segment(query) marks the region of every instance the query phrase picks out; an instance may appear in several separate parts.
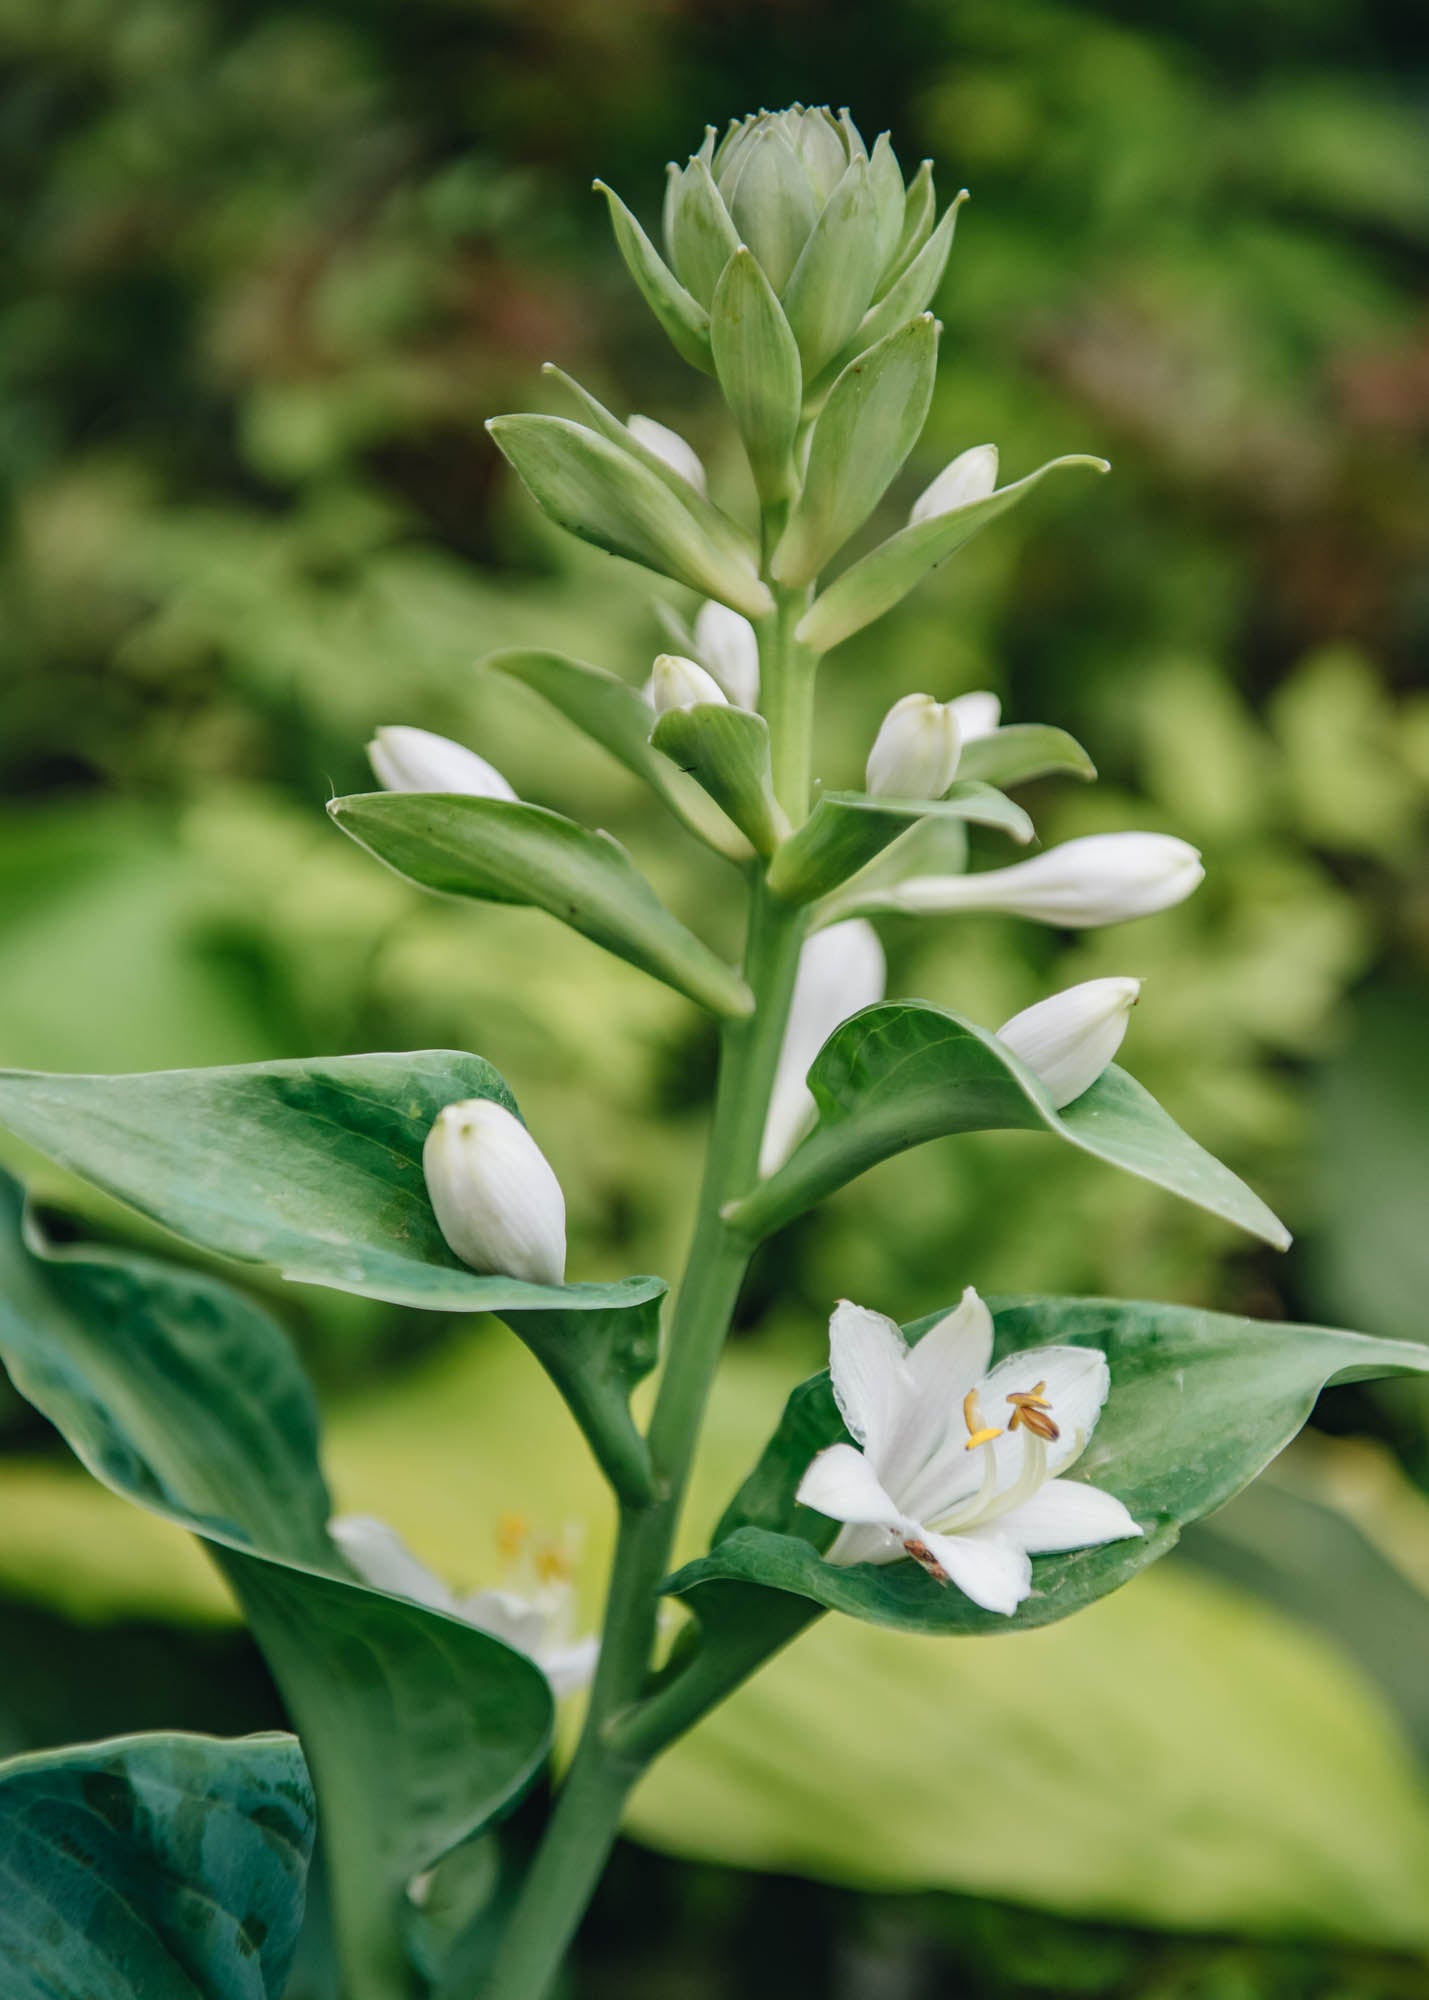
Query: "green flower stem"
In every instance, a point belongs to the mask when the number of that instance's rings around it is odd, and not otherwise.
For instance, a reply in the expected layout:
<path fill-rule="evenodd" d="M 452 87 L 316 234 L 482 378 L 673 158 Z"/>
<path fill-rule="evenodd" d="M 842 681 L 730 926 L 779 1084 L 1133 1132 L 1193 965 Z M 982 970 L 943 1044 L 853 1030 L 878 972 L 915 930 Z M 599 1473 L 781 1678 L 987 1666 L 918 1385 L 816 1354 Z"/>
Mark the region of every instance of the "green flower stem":
<path fill-rule="evenodd" d="M 807 591 L 783 589 L 773 585 L 777 605 L 761 637 L 761 705 L 770 726 L 772 777 L 775 794 L 796 829 L 808 815 L 812 765 L 814 696 L 818 656 L 793 638 L 794 629 L 807 607 Z"/>

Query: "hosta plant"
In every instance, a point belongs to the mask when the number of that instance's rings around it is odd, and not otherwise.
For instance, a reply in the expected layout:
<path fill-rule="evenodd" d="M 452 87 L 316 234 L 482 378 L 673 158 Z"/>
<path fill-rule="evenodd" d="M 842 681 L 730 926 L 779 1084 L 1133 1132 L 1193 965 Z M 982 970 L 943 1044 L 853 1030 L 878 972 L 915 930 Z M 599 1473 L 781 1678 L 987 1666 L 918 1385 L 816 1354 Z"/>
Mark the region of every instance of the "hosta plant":
<path fill-rule="evenodd" d="M 661 600 L 671 649 L 627 676 L 548 650 L 498 654 L 490 669 L 524 683 L 655 792 L 683 838 L 713 850 L 741 884 L 747 921 L 738 965 L 675 915 L 610 835 L 525 800 L 477 750 L 395 722 L 369 746 L 378 789 L 330 803 L 335 826 L 408 881 L 445 897 L 533 906 L 677 991 L 716 1023 L 720 1056 L 703 1181 L 682 1273 L 595 1283 L 569 1264 L 562 1188 L 507 1082 L 480 1055 L 441 1049 L 115 1077 L 0 1074 L 0 1115 L 13 1132 L 203 1252 L 427 1312 L 495 1315 L 539 1358 L 614 1493 L 620 1532 L 599 1633 L 577 1628 L 566 1550 L 505 1524 L 512 1567 L 502 1586 L 466 1596 L 425 1568 L 382 1520 L 332 1514 L 311 1394 L 282 1329 L 211 1269 L 55 1239 L 6 1183 L 0 1345 L 13 1380 L 108 1486 L 200 1536 L 230 1584 L 283 1693 L 314 1781 L 346 1993 L 356 2000 L 480 1990 L 495 2000 L 535 2000 L 550 1990 L 642 1772 L 728 1693 L 825 1612 L 947 1638 L 1002 1634 L 1068 1616 L 1130 1580 L 1285 1446 L 1328 1381 L 1429 1369 L 1429 1349 L 1158 1304 L 1027 1297 L 984 1300 L 958 1269 L 905 1328 L 869 1300 L 829 1302 L 829 1369 L 795 1391 L 703 1554 L 671 1574 L 671 1549 L 707 1400 L 753 1252 L 818 1202 L 895 1153 L 950 1134 L 1021 1129 L 1137 1176 L 1278 1248 L 1288 1237 L 1261 1200 L 1191 1140 L 1115 1060 L 1140 986 L 1107 977 L 1051 995 L 1000 1026 L 885 991 L 880 912 L 944 921 L 990 909 L 1061 930 L 1151 916 L 1197 890 L 1201 857 L 1167 833 L 1106 832 L 970 869 L 968 835 L 1029 849 L 1036 831 L 1015 790 L 1034 776 L 1092 777 L 1088 754 L 1053 723 L 1003 718 L 990 693 L 893 689 L 863 771 L 812 781 L 812 730 L 819 662 L 1055 473 L 1072 498 L 1105 463 L 1062 457 L 1001 484 L 995 446 L 970 443 L 881 535 L 867 528 L 918 442 L 938 367 L 937 294 L 962 197 L 940 208 L 927 164 L 906 181 L 886 134 L 870 149 L 846 114 L 800 108 L 743 119 L 670 172 L 661 247 L 608 189 L 617 246 L 660 327 L 723 396 L 749 465 L 745 493 L 715 495 L 685 439 L 642 415 L 621 419 L 557 370 L 569 413 L 495 417 L 491 436 L 538 505 L 559 526 L 692 592 L 683 609 Z M 519 1884 L 494 1828 L 550 1760 L 556 1700 L 583 1702 L 539 1847 Z M 162 1925 L 206 1893 L 193 1840 L 162 1838 L 174 1862 L 145 1889 Z M 46 1932 L 57 1975 L 84 1965 L 93 1896 Z M 194 1971 L 202 1993 L 277 1991 L 255 1971 L 216 1957 Z M 91 1875 L 143 1870 L 117 1837 L 87 1852 Z M 274 1867 L 262 1843 L 232 1841 L 229 1872 Z M 185 1752 L 188 1786 L 247 1767 Z M 149 1822 L 195 1809 L 152 1793 Z M 0 1774 L 16 1797 L 49 1774 Z"/>

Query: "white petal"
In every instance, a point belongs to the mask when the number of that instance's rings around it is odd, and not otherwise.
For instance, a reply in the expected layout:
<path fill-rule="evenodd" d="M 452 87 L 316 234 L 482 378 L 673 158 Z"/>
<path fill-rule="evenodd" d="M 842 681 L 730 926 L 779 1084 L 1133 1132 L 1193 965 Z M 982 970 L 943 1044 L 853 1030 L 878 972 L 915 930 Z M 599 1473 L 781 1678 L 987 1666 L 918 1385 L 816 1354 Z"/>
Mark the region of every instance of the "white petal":
<path fill-rule="evenodd" d="M 815 933 L 803 944 L 761 1147 L 759 1174 L 766 1177 L 785 1161 L 813 1119 L 815 1105 L 804 1078 L 827 1038 L 849 1016 L 882 999 L 886 983 L 886 962 L 876 931 L 864 920 L 854 918 Z"/>
<path fill-rule="evenodd" d="M 958 725 L 950 705 L 941 704 L 928 694 L 914 693 L 897 701 L 884 717 L 866 763 L 865 783 L 869 795 L 907 799 L 941 799 L 953 782 L 962 748 Z"/>
<path fill-rule="evenodd" d="M 587 1686 L 593 1677 L 599 1654 L 599 1637 L 592 1635 L 565 1645 L 550 1648 L 537 1659 L 555 1695 L 562 1696 Z"/>
<path fill-rule="evenodd" d="M 1065 842 L 1023 862 L 977 874 L 917 877 L 888 892 L 888 905 L 916 914 L 941 914 L 972 910 L 999 911 L 1067 928 L 1083 928 L 1120 922 L 1169 908 L 1190 896 L 1205 875 L 1196 849 L 1169 835 L 1129 832 L 1093 835 Z"/>
<path fill-rule="evenodd" d="M 908 1350 L 898 1325 L 887 1317 L 847 1301 L 840 1301 L 830 1320 L 830 1369 L 835 1400 L 852 1437 L 866 1448 L 879 1475 L 887 1473 L 886 1458 L 895 1446 L 905 1418 L 918 1393 L 907 1364 Z"/>
<path fill-rule="evenodd" d="M 548 1636 L 551 1623 L 550 1613 L 544 1605 L 514 1592 L 500 1589 L 488 1589 L 461 1597 L 455 1603 L 456 1614 L 470 1624 L 494 1636 L 533 1659 L 539 1659 Z"/>
<path fill-rule="evenodd" d="M 839 1521 L 864 1526 L 878 1526 L 900 1532 L 908 1523 L 881 1484 L 868 1459 L 852 1446 L 841 1442 L 817 1454 L 805 1472 L 796 1493 L 797 1502 Z"/>
<path fill-rule="evenodd" d="M 1069 1468 L 1081 1454 L 1094 1429 L 1111 1384 L 1106 1358 L 1100 1349 L 1062 1346 L 1027 1350 L 1006 1357 L 979 1385 L 979 1399 L 985 1423 L 1007 1427 L 1014 1409 L 1006 1400 L 1009 1393 L 1029 1391 L 1042 1381 L 1049 1414 L 1060 1435 L 1046 1446 L 1046 1471 L 1049 1478 Z M 998 1491 L 1005 1492 L 1020 1476 L 1028 1434 L 1022 1427 L 1006 1431 L 991 1447 L 998 1459 Z"/>
<path fill-rule="evenodd" d="M 953 459 L 937 476 L 915 502 L 910 513 L 910 525 L 928 520 L 991 495 L 996 486 L 999 458 L 997 446 L 989 444 L 971 448 Z"/>
<path fill-rule="evenodd" d="M 1031 1592 L 1032 1581 L 1030 1560 L 1024 1550 L 990 1533 L 971 1532 L 959 1535 L 924 1534 L 923 1541 L 948 1573 L 951 1583 L 982 1608 L 1009 1617 Z"/>
<path fill-rule="evenodd" d="M 987 1372 L 993 1348 L 993 1325 L 990 1312 L 974 1287 L 966 1287 L 958 1306 L 925 1332 L 909 1350 L 908 1367 L 921 1394 L 950 1408 L 959 1407 L 967 1393 Z"/>
<path fill-rule="evenodd" d="M 993 1334 L 991 1315 L 975 1290 L 969 1286 L 957 1308 L 921 1337 L 910 1349 L 907 1367 L 917 1390 L 890 1455 L 899 1470 L 888 1472 L 903 1507 L 918 1520 L 939 1520 L 971 1496 L 982 1485 L 983 1459 L 967 1450 L 968 1431 L 963 1414 L 964 1398 L 985 1374 L 991 1357 Z"/>
<path fill-rule="evenodd" d="M 1144 1533 L 1122 1502 L 1112 1494 L 1076 1480 L 1051 1479 L 1037 1494 L 1001 1518 L 997 1525 L 998 1531 L 1031 1554 L 1060 1552 L 1094 1546 L 1125 1538 L 1139 1537 Z"/>
<path fill-rule="evenodd" d="M 734 705 L 752 710 L 757 707 L 760 685 L 760 666 L 758 640 L 752 623 L 741 614 L 714 600 L 708 600 L 701 608 L 694 622 L 693 639 L 695 653 Z"/>
<path fill-rule="evenodd" d="M 455 793 L 513 801 L 518 797 L 511 785 L 497 769 L 470 749 L 438 734 L 417 727 L 391 725 L 378 728 L 367 748 L 370 762 L 380 785 L 388 791 Z"/>
<path fill-rule="evenodd" d="M 1024 1009 L 998 1029 L 997 1036 L 1041 1081 L 1055 1108 L 1062 1109 L 1085 1093 L 1113 1060 L 1125 1035 L 1131 1009 L 1140 997 L 1140 979 L 1110 977 L 1084 982 Z"/>
<path fill-rule="evenodd" d="M 1001 715 L 1001 703 L 999 697 L 991 691 L 971 691 L 948 704 L 958 725 L 962 743 L 967 743 L 989 735 L 998 728 Z"/>
<path fill-rule="evenodd" d="M 413 1554 L 391 1525 L 373 1517 L 353 1515 L 333 1518 L 328 1525 L 329 1533 L 358 1576 L 372 1586 L 449 1614 L 456 1608 L 450 1588 Z"/>
<path fill-rule="evenodd" d="M 427 1189 L 443 1238 L 455 1256 L 475 1270 L 550 1285 L 563 1284 L 566 1249 L 565 1204 L 560 1184 L 536 1142 L 518 1118 L 493 1101 L 472 1099 L 445 1106 L 424 1142 L 423 1163 Z"/>
<path fill-rule="evenodd" d="M 699 705 L 728 706 L 725 693 L 713 676 L 694 661 L 680 655 L 660 654 L 655 660 L 646 696 L 658 714 Z"/>
<path fill-rule="evenodd" d="M 628 418 L 627 429 L 636 439 L 703 495 L 706 491 L 706 478 L 704 466 L 695 451 L 683 437 L 671 429 L 644 415 L 636 414 Z"/>

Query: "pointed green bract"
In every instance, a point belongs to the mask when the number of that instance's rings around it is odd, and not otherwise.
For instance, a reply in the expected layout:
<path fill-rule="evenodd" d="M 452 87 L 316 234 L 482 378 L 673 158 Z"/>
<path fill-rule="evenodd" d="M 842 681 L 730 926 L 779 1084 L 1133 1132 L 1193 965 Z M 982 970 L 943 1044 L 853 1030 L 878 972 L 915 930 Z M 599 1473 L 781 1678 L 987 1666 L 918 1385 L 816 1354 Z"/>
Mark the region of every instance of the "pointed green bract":
<path fill-rule="evenodd" d="M 759 576 L 754 546 L 685 481 L 681 492 L 665 471 L 653 471 L 632 448 L 564 418 L 522 414 L 491 419 L 486 428 L 540 506 L 559 526 L 598 547 L 680 581 L 754 618 L 772 609 L 772 598 Z"/>
<path fill-rule="evenodd" d="M 768 123 L 752 132 L 725 195 L 739 237 L 749 246 L 776 292 L 783 291 L 818 213 L 814 191 L 788 139 L 775 123 Z"/>
<path fill-rule="evenodd" d="M 592 832 L 542 807 L 464 795 L 373 793 L 331 801 L 328 810 L 341 829 L 396 872 L 427 889 L 447 895 L 538 907 L 718 1015 L 739 1016 L 751 1006 L 743 981 L 665 908 L 624 850 L 610 835 Z"/>
<path fill-rule="evenodd" d="M 859 324 L 881 267 L 880 246 L 875 226 L 877 200 L 867 161 L 855 159 L 830 197 L 802 251 L 781 300 L 797 344 L 805 375 L 811 381 L 847 342 Z"/>
<path fill-rule="evenodd" d="M 739 861 L 750 859 L 750 844 L 696 781 L 650 744 L 654 716 L 650 704 L 638 691 L 603 668 L 545 649 L 521 648 L 488 655 L 480 664 L 528 685 L 647 784 L 694 834 L 728 858 Z M 676 642 L 685 654 L 694 646 L 688 631 L 676 629 Z"/>
<path fill-rule="evenodd" d="M 1034 828 L 1025 811 L 988 784 L 958 781 L 944 799 L 923 801 L 890 799 L 859 793 L 822 793 L 810 817 L 779 850 L 769 872 L 770 887 L 785 900 L 805 904 L 833 891 L 909 830 L 910 823 L 927 818 L 995 827 L 1022 843 L 1032 839 Z"/>
<path fill-rule="evenodd" d="M 712 372 L 708 332 L 708 314 L 671 273 L 638 221 L 615 193 L 599 179 L 593 185 L 606 198 L 617 245 L 630 274 L 655 317 L 682 358 L 704 372 Z"/>
<path fill-rule="evenodd" d="M 0 1762 L 0 1954 L 5 2000 L 280 2000 L 298 1941 L 315 1828 L 315 1801 L 297 1739 L 271 1732 L 232 1740 L 185 1734 L 134 1735 Z"/>
<path fill-rule="evenodd" d="M 808 1082 L 820 1114 L 816 1126 L 780 1169 L 728 1212 L 728 1219 L 753 1237 L 763 1237 L 870 1167 L 916 1144 L 951 1134 L 989 1130 L 1043 1130 L 1179 1196 L 1281 1249 L 1288 1245 L 1289 1234 L 1260 1198 L 1181 1130 L 1141 1086 L 1114 1064 L 1077 1100 L 1057 1112 L 1034 1075 L 989 1032 L 931 1003 L 912 1001 L 869 1007 L 833 1033 L 809 1070 Z"/>
<path fill-rule="evenodd" d="M 740 243 L 739 234 L 710 174 L 707 162 L 697 154 L 683 171 L 673 169 L 666 215 L 666 244 L 676 272 L 689 291 L 708 310 L 721 274 Z"/>
<path fill-rule="evenodd" d="M 930 306 L 942 280 L 952 247 L 959 210 L 967 198 L 965 190 L 950 205 L 936 227 L 885 292 L 855 326 L 845 346 L 836 353 L 812 391 L 818 397 L 840 369 Z"/>
<path fill-rule="evenodd" d="M 798 639 L 821 653 L 828 650 L 882 615 L 983 528 L 1020 503 L 1050 471 L 1066 467 L 1086 467 L 1103 473 L 1109 469 L 1106 461 L 1085 455 L 1073 455 L 1053 460 L 1028 476 L 981 499 L 907 526 L 849 567 L 817 598 L 798 626 Z"/>
<path fill-rule="evenodd" d="M 768 725 L 762 716 L 729 704 L 704 703 L 668 711 L 658 719 L 651 739 L 655 748 L 694 777 L 747 837 L 756 852 L 767 857 L 787 830 L 787 822 L 775 798 L 772 786 Z"/>
<path fill-rule="evenodd" d="M 765 506 L 789 496 L 795 480 L 792 457 L 802 400 L 802 379 L 799 352 L 785 314 L 760 265 L 743 246 L 732 255 L 719 280 L 711 307 L 711 343 L 720 385 L 743 439 L 760 500 Z"/>
<path fill-rule="evenodd" d="M 936 365 L 937 328 L 930 316 L 911 321 L 850 364 L 838 378 L 813 429 L 804 484 L 771 563 L 772 573 L 786 587 L 808 584 L 867 519 L 908 456 L 922 428 L 930 402 Z"/>

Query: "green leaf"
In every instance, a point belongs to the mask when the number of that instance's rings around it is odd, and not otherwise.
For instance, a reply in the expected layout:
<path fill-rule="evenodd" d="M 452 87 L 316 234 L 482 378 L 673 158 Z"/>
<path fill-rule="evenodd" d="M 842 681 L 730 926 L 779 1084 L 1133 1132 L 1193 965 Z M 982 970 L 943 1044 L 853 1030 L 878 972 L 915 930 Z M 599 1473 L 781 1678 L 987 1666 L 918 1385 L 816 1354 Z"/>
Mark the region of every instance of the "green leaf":
<path fill-rule="evenodd" d="M 1001 787 L 1013 786 L 1044 775 L 1065 774 L 1091 781 L 1096 776 L 1095 768 L 1085 749 L 1067 732 L 1048 725 L 1029 724 L 1004 726 L 964 744 L 958 766 L 959 778 L 976 779 Z"/>
<path fill-rule="evenodd" d="M 274 1732 L 229 1741 L 189 1734 L 138 1735 L 12 1759 L 0 1765 L 0 1952 L 8 2000 L 281 2000 L 301 1926 L 316 1810 L 303 1758 L 295 1738 Z"/>
<path fill-rule="evenodd" d="M 757 259 L 741 245 L 730 258 L 717 285 L 711 308 L 711 343 L 720 385 L 743 440 L 760 501 L 766 506 L 788 497 L 794 486 L 793 452 L 802 403 L 802 377 L 799 351 L 782 307 Z"/>
<path fill-rule="evenodd" d="M 671 166 L 667 196 L 666 240 L 670 258 L 681 280 L 697 300 L 709 305 L 720 277 L 733 253 L 740 247 L 740 237 L 711 176 L 705 159 L 696 155 L 682 171 Z M 708 367 L 708 359 L 696 365 Z"/>
<path fill-rule="evenodd" d="M 549 1743 L 553 1703 L 545 1679 L 528 1659 L 466 1623 L 357 1583 L 317 1528 L 326 1503 L 307 1385 L 280 1329 L 220 1281 L 136 1255 L 51 1247 L 22 1217 L 20 1189 L 0 1182 L 0 1353 L 17 1389 L 49 1418 L 94 1476 L 125 1497 L 202 1537 L 241 1603 L 295 1720 L 317 1784 L 350 1992 L 356 2000 L 388 2000 L 402 1978 L 401 1915 L 409 1879 L 480 1828 L 530 1781 Z M 280 1461 L 275 1485 L 295 1504 L 254 1506 L 253 1438 L 268 1429 L 267 1464 Z"/>
<path fill-rule="evenodd" d="M 814 384 L 817 395 L 832 375 L 929 306 L 942 280 L 952 246 L 958 213 L 968 194 L 964 189 L 953 201 L 931 233 L 904 265 L 886 291 L 861 319 L 846 346 L 834 357 L 821 382 Z"/>
<path fill-rule="evenodd" d="M 695 1598 L 710 1586 L 760 1586 L 907 1631 L 944 1634 L 997 1634 L 1055 1622 L 1114 1590 L 1174 1546 L 1184 1525 L 1218 1508 L 1249 1483 L 1303 1426 L 1322 1390 L 1332 1383 L 1429 1373 L 1429 1347 L 1375 1339 L 1336 1329 L 1263 1323 L 1172 1305 L 1101 1300 L 1025 1299 L 995 1302 L 996 1357 L 1056 1344 L 1101 1348 L 1108 1358 L 1112 1390 L 1087 1450 L 1071 1476 L 1115 1492 L 1143 1528 L 1143 1538 L 1034 1560 L 1034 1592 L 1010 1619 L 983 1610 L 953 1587 L 939 1586 L 915 1564 L 835 1566 L 821 1559 L 839 1524 L 795 1503 L 796 1488 L 814 1452 L 846 1436 L 826 1374 L 796 1389 L 766 1453 L 720 1523 L 709 1555 L 685 1566 L 668 1585 L 673 1594 Z M 713 1599 L 711 1643 L 719 1645 L 727 1598 Z M 945 1314 L 934 1312 L 905 1330 L 914 1342 Z"/>
<path fill-rule="evenodd" d="M 929 820 L 979 824 L 1000 829 L 1022 843 L 1031 840 L 1035 828 L 1025 811 L 992 787 L 981 783 L 959 781 L 942 800 L 900 800 L 853 792 L 824 792 L 806 822 L 780 847 L 769 872 L 770 887 L 788 902 L 807 903 L 838 887 L 909 830 L 910 822 Z"/>
<path fill-rule="evenodd" d="M 773 575 L 785 586 L 807 585 L 867 519 L 917 441 L 931 400 L 939 332 L 931 316 L 923 315 L 896 330 L 848 365 L 839 376 L 812 431 L 805 481 L 771 563 Z M 802 640 L 810 612 L 797 630 Z"/>
<path fill-rule="evenodd" d="M 664 712 L 656 723 L 652 739 L 654 747 L 698 781 L 748 839 L 758 854 L 768 857 L 789 826 L 773 794 L 768 725 L 762 716 L 729 704 L 701 703 Z"/>
<path fill-rule="evenodd" d="M 640 224 L 612 189 L 597 179 L 593 186 L 606 197 L 617 245 L 633 280 L 660 325 L 681 357 L 701 371 L 712 374 L 707 313 L 671 273 Z"/>
<path fill-rule="evenodd" d="M 726 1213 L 743 1231 L 760 1239 L 869 1167 L 914 1145 L 948 1134 L 998 1129 L 1045 1130 L 1098 1158 L 1147 1180 L 1283 1249 L 1290 1239 L 1282 1224 L 1244 1183 L 1189 1138 L 1133 1079 L 1113 1065 L 1076 1101 L 1057 1112 L 1036 1077 L 990 1032 L 930 1003 L 912 1001 L 873 1006 L 844 1023 L 823 1046 L 807 1077 L 818 1108 L 818 1122 L 782 1168 Z"/>
<path fill-rule="evenodd" d="M 868 161 L 855 157 L 830 196 L 804 246 L 781 300 L 808 379 L 812 381 L 834 354 L 843 348 L 860 322 L 880 271 L 879 244 L 874 225 L 876 202 Z"/>
<path fill-rule="evenodd" d="M 534 690 L 630 770 L 646 781 L 672 812 L 709 845 L 733 860 L 748 860 L 751 850 L 747 841 L 716 806 L 704 788 L 650 744 L 655 712 L 639 692 L 603 668 L 546 649 L 509 649 L 487 656 L 480 665 L 516 679 Z M 680 634 L 680 649 L 688 654 L 693 644 L 687 631 Z"/>
<path fill-rule="evenodd" d="M 682 494 L 671 479 L 651 469 L 628 443 L 617 443 L 574 421 L 546 415 L 517 414 L 488 419 L 487 430 L 541 507 L 559 526 L 598 547 L 680 581 L 756 619 L 772 610 L 772 598 L 759 576 L 756 550 L 744 535 L 685 481 Z"/>
<path fill-rule="evenodd" d="M 463 795 L 373 793 L 330 801 L 329 812 L 341 829 L 398 874 L 441 894 L 538 907 L 720 1016 L 740 1016 L 752 1005 L 744 981 L 666 909 L 619 843 L 606 833 L 589 831 L 561 815 L 533 805 Z"/>
<path fill-rule="evenodd" d="M 1066 467 L 1087 467 L 1103 473 L 1110 469 L 1106 461 L 1086 455 L 1068 455 L 1049 462 L 1036 471 L 988 496 L 903 528 L 843 572 L 817 598 L 796 629 L 798 639 L 820 653 L 830 650 L 895 605 L 928 573 L 950 557 L 984 527 L 1015 507 L 1051 471 Z"/>

